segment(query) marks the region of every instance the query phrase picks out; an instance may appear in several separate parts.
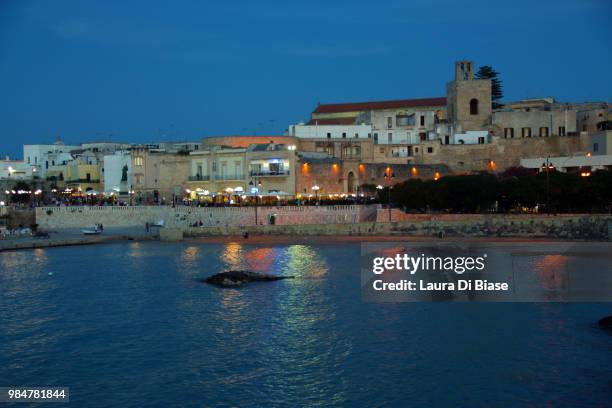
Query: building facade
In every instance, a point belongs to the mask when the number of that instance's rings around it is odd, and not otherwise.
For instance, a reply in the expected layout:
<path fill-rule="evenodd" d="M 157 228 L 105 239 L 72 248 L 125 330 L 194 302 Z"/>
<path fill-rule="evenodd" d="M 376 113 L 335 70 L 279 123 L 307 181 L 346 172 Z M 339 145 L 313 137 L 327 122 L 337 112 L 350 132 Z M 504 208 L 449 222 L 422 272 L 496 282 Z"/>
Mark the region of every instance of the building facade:
<path fill-rule="evenodd" d="M 612 130 L 608 130 L 604 131 L 601 131 L 591 135 L 591 143 L 589 151 L 593 155 L 612 155 Z"/>
<path fill-rule="evenodd" d="M 249 196 L 281 196 L 289 198 L 295 197 L 295 162 L 296 150 L 294 145 L 277 144 L 272 142 L 264 144 L 252 144 L 246 147 L 211 146 L 190 154 L 190 172 L 187 190 L 191 198 L 203 201 L 213 201 L 218 197 L 240 197 L 245 198 Z"/>
<path fill-rule="evenodd" d="M 142 202 L 163 204 L 171 203 L 181 197 L 190 173 L 190 158 L 189 153 L 184 151 L 174 152 L 169 152 L 157 145 L 153 146 L 145 145 L 135 145 L 130 148 L 132 178 L 129 188 L 137 201 Z"/>
<path fill-rule="evenodd" d="M 64 145 L 59 139 L 56 143 L 52 144 L 24 145 L 23 150 L 24 162 L 36 169 L 36 171 L 42 178 L 46 178 L 47 176 L 48 169 L 53 166 L 65 165 L 74 158 L 70 152 L 80 149 L 80 146 L 72 145 Z"/>
<path fill-rule="evenodd" d="M 22 160 L 12 160 L 8 157 L 5 157 L 5 159 L 0 161 L 0 179 L 5 180 L 31 180 L 36 174 L 36 168 L 29 165 Z"/>
<path fill-rule="evenodd" d="M 116 193 L 119 195 L 129 195 L 131 190 L 133 189 L 133 175 L 132 168 L 133 162 L 131 152 L 130 150 L 121 150 L 113 152 L 115 153 L 113 154 L 103 156 L 104 191 L 108 193 Z"/>
<path fill-rule="evenodd" d="M 508 104 L 501 109 L 494 112 L 492 116 L 492 131 L 497 135 L 506 139 L 526 139 L 534 137 L 571 136 L 577 136 L 577 109 L 568 104 L 555 103 L 554 98 L 545 98 L 520 101 Z"/>

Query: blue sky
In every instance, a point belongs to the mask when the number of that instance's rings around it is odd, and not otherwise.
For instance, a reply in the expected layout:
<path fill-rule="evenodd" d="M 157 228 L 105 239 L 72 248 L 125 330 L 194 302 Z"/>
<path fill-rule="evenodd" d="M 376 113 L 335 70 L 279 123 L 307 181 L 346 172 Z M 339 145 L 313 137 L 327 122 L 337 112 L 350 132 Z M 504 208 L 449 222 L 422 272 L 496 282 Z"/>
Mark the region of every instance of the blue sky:
<path fill-rule="evenodd" d="M 478 65 L 489 64 L 502 73 L 506 100 L 549 95 L 564 101 L 612 100 L 611 1 L 427 1 L 244 1 L 218 2 L 196 1 L 107 1 L 103 2 L 0 0 L 0 153 L 20 157 L 22 143 L 49 143 L 59 136 L 66 142 L 105 140 L 141 142 L 163 140 L 197 140 L 206 135 L 243 134 L 281 134 L 288 124 L 306 120 L 317 103 L 444 96 L 446 82 L 452 79 L 454 61 L 466 57 Z"/>

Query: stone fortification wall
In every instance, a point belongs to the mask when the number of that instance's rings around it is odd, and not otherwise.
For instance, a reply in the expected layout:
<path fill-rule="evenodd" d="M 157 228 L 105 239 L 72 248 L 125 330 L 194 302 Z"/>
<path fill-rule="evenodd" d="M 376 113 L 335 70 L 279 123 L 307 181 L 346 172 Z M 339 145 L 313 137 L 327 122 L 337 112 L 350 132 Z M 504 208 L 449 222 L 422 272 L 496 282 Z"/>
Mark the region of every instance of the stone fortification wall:
<path fill-rule="evenodd" d="M 185 228 L 196 223 L 206 227 L 224 227 L 257 225 L 268 225 L 317 224 L 356 223 L 376 218 L 375 214 L 378 206 L 342 205 L 338 206 L 319 206 L 247 207 L 185 207 L 181 206 L 174 208 L 167 206 L 103 207 L 41 207 L 36 209 L 36 222 L 43 228 L 50 228 L 54 229 L 91 227 L 96 223 L 101 223 L 105 226 L 116 227 L 144 226 L 146 222 L 153 223 L 163 220 L 167 227 L 178 227 Z"/>
<path fill-rule="evenodd" d="M 500 237 L 595 240 L 593 241 L 609 241 L 612 236 L 612 215 L 560 215 L 556 216 L 536 215 L 512 215 L 494 214 L 490 215 L 472 214 L 419 215 L 396 222 L 369 222 L 334 224 L 274 225 L 220 228 L 220 227 L 189 228 L 184 231 L 187 237 L 227 235 L 240 235 L 247 231 L 251 234 L 308 236 L 319 235 L 358 236 L 374 236 L 378 235 L 393 236 L 434 237 L 440 238 L 453 237 Z"/>

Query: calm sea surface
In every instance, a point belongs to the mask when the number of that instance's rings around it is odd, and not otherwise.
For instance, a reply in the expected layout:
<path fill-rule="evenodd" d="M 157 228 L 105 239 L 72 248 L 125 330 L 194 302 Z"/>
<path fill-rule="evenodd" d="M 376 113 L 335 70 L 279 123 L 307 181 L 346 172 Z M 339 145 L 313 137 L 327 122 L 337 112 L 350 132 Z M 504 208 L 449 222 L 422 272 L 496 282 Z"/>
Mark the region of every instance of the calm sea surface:
<path fill-rule="evenodd" d="M 608 406 L 612 400 L 612 337 L 596 328 L 596 320 L 612 313 L 612 304 L 497 303 L 421 303 L 371 304 L 360 301 L 360 244 L 248 245 L 241 244 L 157 243 L 135 243 L 47 249 L 0 253 L 0 386 L 69 386 L 72 406 L 302 406 L 408 406 L 412 405 L 515 406 Z M 200 283 L 199 279 L 231 267 L 296 276 L 300 279 L 250 285 L 239 289 L 221 289 Z M 584 267 L 601 267 L 601 260 L 591 260 L 583 257 Z M 535 257 L 533 271 L 552 266 Z M 524 243 L 526 251 L 534 244 Z"/>

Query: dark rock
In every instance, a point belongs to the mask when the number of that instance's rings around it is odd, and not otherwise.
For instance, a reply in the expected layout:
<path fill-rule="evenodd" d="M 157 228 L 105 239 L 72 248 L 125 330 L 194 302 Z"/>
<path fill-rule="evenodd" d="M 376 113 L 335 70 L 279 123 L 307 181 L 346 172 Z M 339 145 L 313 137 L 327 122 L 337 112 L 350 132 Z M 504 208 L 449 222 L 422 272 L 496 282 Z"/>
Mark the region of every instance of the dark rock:
<path fill-rule="evenodd" d="M 278 276 L 258 273 L 247 271 L 237 271 L 231 270 L 224 272 L 215 274 L 205 279 L 203 282 L 224 287 L 234 287 L 239 286 L 245 283 L 264 281 L 275 281 L 284 279 L 293 278 L 292 276 Z"/>
<path fill-rule="evenodd" d="M 604 330 L 612 331 L 612 316 L 608 316 L 599 320 L 598 323 L 599 327 Z"/>

